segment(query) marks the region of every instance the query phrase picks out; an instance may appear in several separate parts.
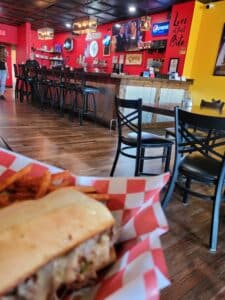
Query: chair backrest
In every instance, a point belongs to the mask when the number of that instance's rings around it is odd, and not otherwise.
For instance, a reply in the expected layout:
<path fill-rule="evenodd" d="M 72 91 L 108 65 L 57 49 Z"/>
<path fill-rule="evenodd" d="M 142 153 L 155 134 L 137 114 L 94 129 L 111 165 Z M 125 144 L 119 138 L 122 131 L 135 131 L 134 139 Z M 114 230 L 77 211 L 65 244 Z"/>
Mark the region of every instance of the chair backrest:
<path fill-rule="evenodd" d="M 120 136 L 122 140 L 127 134 L 127 132 L 132 132 L 137 135 L 137 140 L 141 139 L 142 117 L 142 99 L 133 100 L 121 99 L 117 97 L 116 96 L 115 101 L 116 111 L 118 123 L 118 128 L 119 138 Z"/>
<path fill-rule="evenodd" d="M 175 109 L 175 113 L 176 147 L 176 154 L 182 154 L 197 151 L 207 157 L 210 157 L 217 160 L 225 160 L 224 149 L 221 153 L 221 149 L 225 148 L 225 119 L 222 117 L 211 116 L 196 114 L 182 110 L 177 107 Z M 205 138 L 200 138 L 192 128 L 197 128 L 205 132 L 206 132 Z"/>
<path fill-rule="evenodd" d="M 13 64 L 14 72 L 14 76 L 17 77 L 19 76 L 18 69 L 16 64 Z"/>
<path fill-rule="evenodd" d="M 209 108 L 214 109 L 220 111 L 222 111 L 223 110 L 224 102 L 223 102 L 219 100 L 212 99 L 212 101 L 207 101 L 203 99 L 202 99 L 200 104 L 200 108 Z"/>
<path fill-rule="evenodd" d="M 74 84 L 81 86 L 84 86 L 86 81 L 85 77 L 85 73 L 83 68 L 76 68 L 78 69 L 74 69 L 73 76 L 73 80 Z"/>

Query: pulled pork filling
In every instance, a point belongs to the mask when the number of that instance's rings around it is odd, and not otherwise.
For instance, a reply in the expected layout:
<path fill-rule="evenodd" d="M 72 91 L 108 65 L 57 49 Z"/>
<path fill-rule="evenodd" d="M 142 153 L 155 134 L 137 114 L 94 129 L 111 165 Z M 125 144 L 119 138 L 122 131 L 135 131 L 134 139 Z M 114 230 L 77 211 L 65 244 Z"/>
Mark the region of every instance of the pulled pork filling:
<path fill-rule="evenodd" d="M 81 244 L 67 254 L 57 258 L 50 262 L 39 270 L 32 276 L 19 285 L 12 292 L 7 295 L 0 298 L 0 300 L 48 300 L 59 299 L 56 295 L 57 290 L 64 286 L 70 286 L 74 288 L 85 286 L 90 280 L 96 279 L 97 273 L 96 275 L 97 270 L 106 264 L 110 261 L 111 254 L 110 252 L 115 241 L 113 230 L 110 230 L 94 237 Z"/>

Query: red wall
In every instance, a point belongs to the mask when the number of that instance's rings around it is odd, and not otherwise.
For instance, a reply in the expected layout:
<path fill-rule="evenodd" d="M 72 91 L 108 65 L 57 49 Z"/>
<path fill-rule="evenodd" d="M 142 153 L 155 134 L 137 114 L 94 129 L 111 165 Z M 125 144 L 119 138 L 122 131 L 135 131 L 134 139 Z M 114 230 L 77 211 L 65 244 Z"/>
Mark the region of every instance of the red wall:
<path fill-rule="evenodd" d="M 105 34 L 112 34 L 112 27 L 113 23 L 99 26 L 97 31 L 101 33 L 101 38 L 97 39 L 99 50 L 97 57 L 93 58 L 87 55 L 88 51 L 87 50 L 91 41 L 86 41 L 84 36 L 75 37 L 70 32 L 66 33 L 56 34 L 54 40 L 48 41 L 41 41 L 37 39 L 37 32 L 31 30 L 31 25 L 27 23 L 18 27 L 3 25 L 5 24 L 0 24 L 0 42 L 16 46 L 17 63 L 25 62 L 29 57 L 30 59 L 31 47 L 38 49 L 45 45 L 46 45 L 48 50 L 51 50 L 55 44 L 63 44 L 66 38 L 72 37 L 74 41 L 74 49 L 70 52 L 63 50 L 63 57 L 66 65 L 73 67 L 79 67 L 78 62 L 79 56 L 86 54 L 86 58 L 85 60 L 88 65 L 88 70 L 92 71 L 93 59 L 104 60 L 107 64 L 106 72 L 112 72 L 112 60 L 113 56 L 125 55 L 128 53 L 111 53 L 107 56 L 103 56 L 103 39 Z M 135 74 L 139 75 L 146 68 L 147 58 L 159 58 L 165 60 L 161 72 L 167 74 L 170 58 L 178 58 L 179 60 L 178 71 L 180 75 L 182 74 L 185 57 L 188 41 L 194 7 L 194 1 L 179 4 L 174 5 L 171 12 L 166 11 L 158 14 L 151 15 L 151 23 L 163 22 L 168 21 L 171 14 L 169 34 L 165 36 L 154 37 L 151 35 L 151 31 L 144 33 L 144 41 L 151 41 L 159 39 L 167 39 L 167 50 L 163 53 L 157 53 L 159 52 L 150 53 L 146 50 L 142 50 L 137 53 L 142 53 L 142 64 L 138 66 L 124 66 L 124 72 L 130 74 Z M 48 60 L 38 59 L 40 64 L 49 66 L 50 64 Z"/>
<path fill-rule="evenodd" d="M 16 50 L 16 59 L 17 63 L 24 63 L 29 58 L 31 49 L 31 25 L 30 23 L 26 23 L 18 27 L 18 44 Z"/>
<path fill-rule="evenodd" d="M 17 43 L 17 27 L 13 26 L 11 26 L 4 24 L 0 24 L 0 42 L 3 43 L 16 45 Z"/>
<path fill-rule="evenodd" d="M 69 33 L 64 33 L 60 34 L 55 35 L 54 43 L 58 43 L 63 44 L 64 40 L 69 37 L 74 39 L 74 50 L 70 52 L 63 51 L 63 56 L 67 65 L 74 67 L 80 67 L 77 63 L 77 59 L 80 55 L 84 55 L 86 49 L 89 45 L 91 41 L 86 41 L 84 35 L 76 37 Z M 113 23 L 108 23 L 110 24 L 102 25 L 98 26 L 98 32 L 101 32 L 101 38 L 96 40 L 98 42 L 99 50 L 98 55 L 94 58 L 90 57 L 86 57 L 85 61 L 88 65 L 90 70 L 93 63 L 94 59 L 98 58 L 98 60 L 103 60 L 107 63 L 107 67 L 106 72 L 112 72 L 112 60 L 113 56 L 124 55 L 124 59 L 127 52 L 114 53 L 111 52 L 109 56 L 103 56 L 103 41 L 104 35 L 108 33 L 112 34 L 112 27 Z M 138 75 L 146 68 L 147 58 L 151 57 L 154 58 L 163 58 L 165 54 L 159 53 L 154 53 L 150 54 L 145 50 L 141 50 L 142 56 L 142 64 L 138 66 L 124 66 L 124 72 L 130 74 L 136 74 Z M 156 14 L 151 16 L 151 23 L 161 22 L 168 21 L 169 16 L 168 12 L 161 12 L 163 13 Z M 167 39 L 169 36 L 152 37 L 151 32 L 145 32 L 143 41 L 150 41 L 160 39 Z M 141 53 L 136 51 L 131 53 Z"/>
<path fill-rule="evenodd" d="M 167 40 L 167 47 L 165 52 L 163 53 L 156 52 L 150 53 L 146 50 L 142 50 L 138 52 L 131 52 L 134 53 L 142 53 L 142 64 L 138 66 L 124 66 L 124 72 L 128 74 L 134 74 L 138 75 L 146 68 L 147 60 L 148 58 L 159 59 L 164 59 L 164 63 L 161 69 L 161 73 L 168 74 L 169 62 L 171 58 L 179 58 L 178 71 L 179 75 L 182 75 L 183 68 L 191 24 L 194 7 L 194 1 L 179 4 L 174 5 L 171 12 L 166 11 L 158 14 L 151 15 L 151 24 L 170 21 L 169 34 L 164 36 L 152 36 L 151 30 L 144 33 L 144 41 L 151 41 L 165 39 Z M 74 50 L 70 52 L 63 52 L 63 57 L 66 58 L 66 64 L 73 67 L 78 67 L 76 60 L 80 55 L 84 55 L 85 50 L 90 42 L 85 40 L 85 36 L 74 37 L 71 33 L 65 33 L 63 34 L 57 34 L 55 37 L 54 43 L 63 43 L 66 38 L 71 37 L 74 39 Z M 105 34 L 110 31 L 111 32 L 113 23 L 110 24 L 99 26 L 97 31 L 102 33 L 102 37 L 97 40 L 99 47 L 99 52 L 97 56 L 98 60 L 103 60 L 107 62 L 108 67 L 106 71 L 108 72 L 112 72 L 112 57 L 121 55 L 125 56 L 127 52 L 116 53 L 112 53 L 108 56 L 103 56 L 103 46 L 102 41 Z M 90 68 L 95 58 L 86 57 L 86 61 Z"/>

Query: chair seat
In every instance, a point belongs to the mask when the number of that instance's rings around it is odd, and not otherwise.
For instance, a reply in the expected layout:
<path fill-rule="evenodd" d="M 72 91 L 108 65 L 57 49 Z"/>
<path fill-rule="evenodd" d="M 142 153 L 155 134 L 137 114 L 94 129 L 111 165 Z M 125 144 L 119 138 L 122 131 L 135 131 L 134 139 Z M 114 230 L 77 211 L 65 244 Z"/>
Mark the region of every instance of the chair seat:
<path fill-rule="evenodd" d="M 152 147 L 159 147 L 171 145 L 173 144 L 172 141 L 169 140 L 157 135 L 148 132 L 144 132 L 143 130 L 141 141 L 142 139 L 142 144 L 143 146 L 149 144 L 151 144 Z M 136 135 L 133 131 L 132 133 L 128 133 L 127 136 L 122 138 L 123 141 L 127 144 L 128 144 L 132 146 L 136 146 L 137 142 L 137 133 Z"/>
<path fill-rule="evenodd" d="M 186 174 L 194 179 L 195 179 L 201 182 L 213 182 L 218 178 L 218 174 L 221 166 L 220 162 L 214 159 L 207 157 L 204 156 L 200 154 L 196 154 L 192 153 L 194 154 L 186 155 L 184 158 L 181 163 L 180 168 L 181 173 Z"/>
<path fill-rule="evenodd" d="M 166 134 L 168 135 L 175 136 L 175 128 L 174 127 L 170 127 L 165 129 L 166 130 Z"/>

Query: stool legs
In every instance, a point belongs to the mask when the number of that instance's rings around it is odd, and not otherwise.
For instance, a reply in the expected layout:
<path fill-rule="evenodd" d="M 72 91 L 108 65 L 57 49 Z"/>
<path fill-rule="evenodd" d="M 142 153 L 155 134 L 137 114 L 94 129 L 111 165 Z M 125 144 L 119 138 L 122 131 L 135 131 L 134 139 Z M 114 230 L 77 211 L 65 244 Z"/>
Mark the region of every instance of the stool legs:
<path fill-rule="evenodd" d="M 82 127 L 84 118 L 89 112 L 93 114 L 93 117 L 96 124 L 97 111 L 97 107 L 96 102 L 95 95 L 94 93 L 86 92 L 82 92 L 78 90 L 78 91 L 75 92 L 75 96 L 72 102 L 71 107 L 71 113 L 69 117 L 70 117 L 71 121 L 75 120 L 74 119 L 74 115 L 77 111 L 78 115 L 80 127 L 81 125 Z M 80 97 L 79 101 L 78 99 L 78 94 Z"/>

